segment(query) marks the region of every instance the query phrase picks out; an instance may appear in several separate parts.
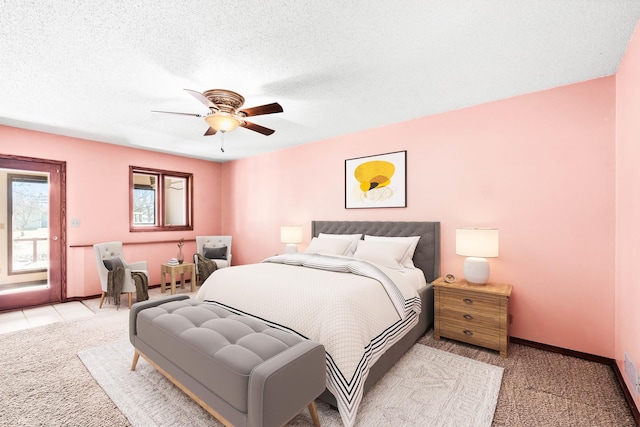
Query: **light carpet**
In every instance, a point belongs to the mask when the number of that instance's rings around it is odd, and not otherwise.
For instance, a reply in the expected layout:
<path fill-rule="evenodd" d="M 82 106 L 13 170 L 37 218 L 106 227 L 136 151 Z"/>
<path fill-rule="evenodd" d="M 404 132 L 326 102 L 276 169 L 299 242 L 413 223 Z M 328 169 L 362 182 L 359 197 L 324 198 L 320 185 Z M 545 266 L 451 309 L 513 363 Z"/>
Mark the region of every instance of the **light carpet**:
<path fill-rule="evenodd" d="M 487 364 L 422 345 L 416 343 L 403 357 L 364 397 L 357 416 L 356 426 L 386 426 L 391 425 L 414 426 L 491 426 L 501 383 L 504 368 Z M 214 418 L 141 358 L 135 371 L 130 371 L 134 350 L 128 340 L 121 340 L 77 353 L 79 357 L 92 375 L 133 426 L 221 426 Z M 318 411 L 322 426 L 342 426 L 339 414 L 324 403 L 318 401 Z M 300 426 L 313 425 L 306 409 L 290 422 L 287 426 Z"/>

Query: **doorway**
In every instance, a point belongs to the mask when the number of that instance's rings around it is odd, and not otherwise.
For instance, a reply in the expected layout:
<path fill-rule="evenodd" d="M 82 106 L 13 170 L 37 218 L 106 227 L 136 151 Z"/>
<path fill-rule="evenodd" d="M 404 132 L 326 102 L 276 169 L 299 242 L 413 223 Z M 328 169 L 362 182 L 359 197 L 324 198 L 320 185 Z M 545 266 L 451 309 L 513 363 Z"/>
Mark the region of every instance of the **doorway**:
<path fill-rule="evenodd" d="M 11 310 L 66 301 L 66 273 L 65 202 L 66 162 L 0 154 L 0 245 L 3 249 L 0 253 L 0 311 Z"/>

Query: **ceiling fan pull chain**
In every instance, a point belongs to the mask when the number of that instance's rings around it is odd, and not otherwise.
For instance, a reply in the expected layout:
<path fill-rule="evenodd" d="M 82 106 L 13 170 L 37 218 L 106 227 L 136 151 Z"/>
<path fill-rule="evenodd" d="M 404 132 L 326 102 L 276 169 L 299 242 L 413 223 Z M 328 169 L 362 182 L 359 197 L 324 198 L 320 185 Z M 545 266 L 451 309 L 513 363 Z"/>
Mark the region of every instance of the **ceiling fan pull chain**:
<path fill-rule="evenodd" d="M 224 152 L 224 133 L 226 132 L 222 131 L 220 132 L 221 136 L 221 143 L 220 148 L 221 152 L 225 153 Z"/>

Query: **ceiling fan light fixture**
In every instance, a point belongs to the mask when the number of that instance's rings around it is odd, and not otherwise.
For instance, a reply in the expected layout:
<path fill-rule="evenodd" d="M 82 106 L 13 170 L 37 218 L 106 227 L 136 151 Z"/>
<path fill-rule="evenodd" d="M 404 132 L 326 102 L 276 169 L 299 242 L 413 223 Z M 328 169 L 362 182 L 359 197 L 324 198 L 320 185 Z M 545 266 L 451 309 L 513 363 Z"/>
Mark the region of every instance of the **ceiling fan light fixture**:
<path fill-rule="evenodd" d="M 222 112 L 217 112 L 219 113 L 208 115 L 210 116 L 205 117 L 205 120 L 209 126 L 213 129 L 217 131 L 225 132 L 229 132 L 234 130 L 240 125 L 240 121 L 238 120 L 230 114 Z"/>
<path fill-rule="evenodd" d="M 239 110 L 242 106 L 244 102 L 244 97 L 232 91 L 221 89 L 214 89 L 206 91 L 203 93 L 188 89 L 184 89 L 190 94 L 203 104 L 209 108 L 211 112 L 206 116 L 199 114 L 180 112 L 151 110 L 154 112 L 199 117 L 204 117 L 204 119 L 209 126 L 203 136 L 209 136 L 214 135 L 218 132 L 230 132 L 234 130 L 239 126 L 251 131 L 259 133 L 266 136 L 272 135 L 275 131 L 244 119 L 248 117 L 258 116 L 283 112 L 282 106 L 276 102 L 272 103 Z"/>

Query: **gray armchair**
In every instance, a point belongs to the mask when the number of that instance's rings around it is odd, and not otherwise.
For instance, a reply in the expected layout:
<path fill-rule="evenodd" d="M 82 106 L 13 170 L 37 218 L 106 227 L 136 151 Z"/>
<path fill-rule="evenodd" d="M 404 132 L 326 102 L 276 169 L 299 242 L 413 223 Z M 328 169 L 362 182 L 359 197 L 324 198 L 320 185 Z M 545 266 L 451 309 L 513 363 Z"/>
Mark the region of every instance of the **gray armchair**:
<path fill-rule="evenodd" d="M 136 287 L 134 281 L 131 276 L 131 271 L 140 271 L 145 273 L 148 280 L 149 276 L 147 265 L 147 261 L 141 261 L 129 263 L 124 259 L 122 242 L 118 241 L 106 242 L 93 245 L 99 275 L 102 289 L 102 293 L 99 306 L 100 309 L 107 294 L 108 274 L 110 269 L 107 266 L 113 267 L 120 264 L 125 268 L 125 275 L 122 292 L 128 294 L 128 306 L 131 307 L 133 294 L 136 293 Z"/>
<path fill-rule="evenodd" d="M 222 268 L 229 267 L 231 264 L 232 255 L 231 250 L 232 240 L 232 236 L 196 236 L 196 249 L 197 253 L 215 262 L 217 268 Z M 194 254 L 194 262 L 196 265 L 196 271 L 199 276 L 198 261 L 196 254 Z M 198 283 L 200 283 L 201 278 L 198 276 Z"/>
<path fill-rule="evenodd" d="M 232 236 L 196 236 L 196 249 L 198 253 L 214 261 L 218 268 L 230 267 L 231 263 L 232 255 L 231 249 L 232 243 Z M 194 255 L 194 259 L 197 264 L 197 259 Z M 226 251 L 225 251 L 221 248 L 226 248 Z"/>

